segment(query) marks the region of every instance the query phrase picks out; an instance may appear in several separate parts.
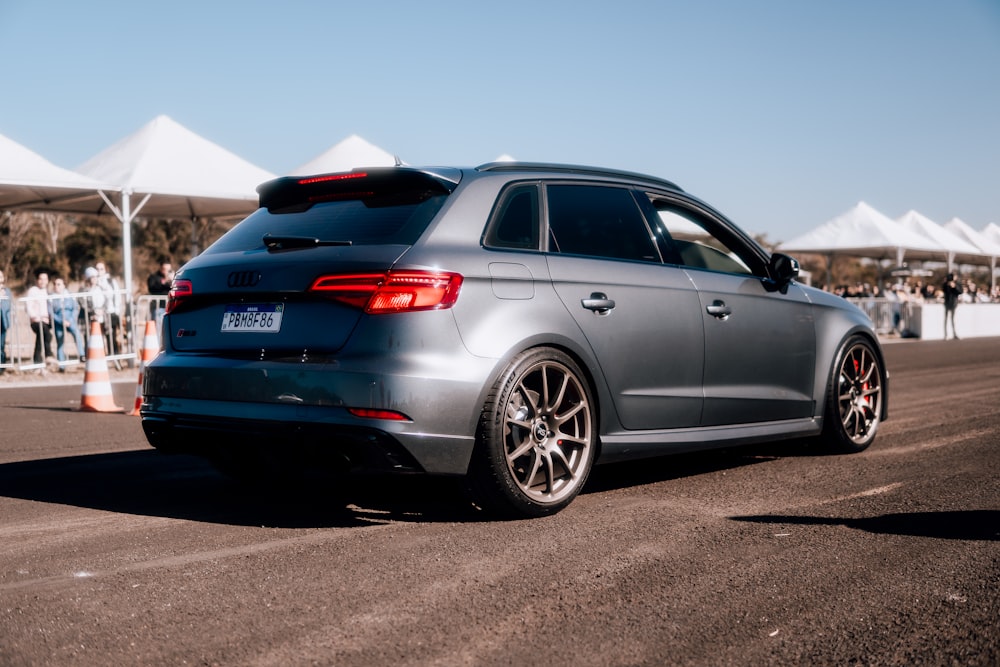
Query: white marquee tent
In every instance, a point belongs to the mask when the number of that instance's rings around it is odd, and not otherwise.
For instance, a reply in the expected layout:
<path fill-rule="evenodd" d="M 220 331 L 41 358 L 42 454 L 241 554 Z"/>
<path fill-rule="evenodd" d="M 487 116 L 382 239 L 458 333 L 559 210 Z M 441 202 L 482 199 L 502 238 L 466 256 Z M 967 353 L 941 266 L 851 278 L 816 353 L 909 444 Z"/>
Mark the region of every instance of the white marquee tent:
<path fill-rule="evenodd" d="M 945 229 L 925 216 L 911 209 L 896 221 L 902 226 L 917 233 L 934 242 L 946 252 L 948 269 L 953 270 L 955 260 L 973 262 L 983 260 L 984 253 L 977 247 L 960 237 Z"/>
<path fill-rule="evenodd" d="M 97 192 L 103 189 L 113 192 L 116 188 L 104 185 L 96 180 L 56 166 L 42 157 L 10 139 L 0 135 L 0 210 L 32 209 L 37 210 L 55 210 L 96 213 L 103 204 Z"/>
<path fill-rule="evenodd" d="M 997 261 L 1000 256 L 1000 243 L 996 243 L 970 226 L 959 218 L 955 217 L 942 225 L 945 229 L 969 242 L 981 250 L 983 255 L 989 258 L 991 279 L 991 288 L 995 286 Z"/>
<path fill-rule="evenodd" d="M 352 134 L 315 158 L 291 171 L 290 175 L 307 175 L 334 172 L 349 171 L 358 167 L 366 167 L 395 166 L 399 160 L 391 154 L 357 135 Z"/>
<path fill-rule="evenodd" d="M 996 258 L 1000 257 L 1000 244 L 993 241 L 970 226 L 959 218 L 955 217 L 944 223 L 943 228 L 963 239 L 980 249 L 982 255 Z"/>
<path fill-rule="evenodd" d="M 899 224 L 866 203 L 861 201 L 855 206 L 804 235 L 779 245 L 778 250 L 789 253 L 805 253 L 825 255 L 827 262 L 827 283 L 832 281 L 831 270 L 833 257 L 837 255 L 859 257 L 881 260 L 887 259 L 894 260 L 896 266 L 903 266 L 905 257 L 917 259 L 943 258 L 948 254 L 937 243 Z"/>
<path fill-rule="evenodd" d="M 116 184 L 120 195 L 115 199 L 101 189 L 100 196 L 106 206 L 123 225 L 123 272 L 126 286 L 132 284 L 131 222 L 142 212 L 147 217 L 187 219 L 246 215 L 257 208 L 256 186 L 275 176 L 185 128 L 162 114 L 140 129 L 96 155 L 78 168 L 78 172 L 97 181 Z"/>
<path fill-rule="evenodd" d="M 859 202 L 856 206 L 805 234 L 788 242 L 780 244 L 779 249 L 783 252 L 822 254 L 827 256 L 844 255 L 877 259 L 894 259 L 897 265 L 901 265 L 905 256 L 924 258 L 943 257 L 946 253 L 937 243 L 900 225 L 864 202 Z"/>
<path fill-rule="evenodd" d="M 30 210 L 90 214 L 113 213 L 123 226 L 123 272 L 126 286 L 132 284 L 131 224 L 140 212 L 149 217 L 192 219 L 203 217 L 232 217 L 245 215 L 257 208 L 256 186 L 275 176 L 192 132 L 162 114 L 133 134 L 116 143 L 89 160 L 75 172 L 59 168 L 14 142 L 0 136 L 0 210 Z"/>
<path fill-rule="evenodd" d="M 1000 246 L 1000 226 L 996 223 L 989 223 L 984 228 L 981 233 L 984 237 Z"/>

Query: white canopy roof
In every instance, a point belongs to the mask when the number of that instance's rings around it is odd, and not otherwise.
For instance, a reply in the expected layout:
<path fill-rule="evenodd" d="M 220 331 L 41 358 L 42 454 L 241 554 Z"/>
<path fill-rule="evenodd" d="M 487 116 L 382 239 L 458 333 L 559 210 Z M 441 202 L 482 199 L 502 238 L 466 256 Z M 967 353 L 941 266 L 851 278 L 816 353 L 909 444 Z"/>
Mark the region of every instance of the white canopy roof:
<path fill-rule="evenodd" d="M 1000 243 L 996 243 L 977 231 L 969 225 L 957 217 L 955 217 L 942 225 L 945 229 L 962 238 L 975 246 L 981 250 L 983 255 L 989 256 L 994 259 L 1000 257 Z"/>
<path fill-rule="evenodd" d="M 989 240 L 1000 245 L 1000 226 L 995 223 L 989 223 L 984 228 L 981 233 Z"/>
<path fill-rule="evenodd" d="M 166 218 L 215 217 L 248 214 L 257 208 L 256 185 L 274 178 L 273 174 L 254 165 L 183 127 L 165 115 L 161 115 L 134 133 L 115 143 L 80 166 L 77 171 L 98 181 L 115 184 L 123 192 L 138 195 L 151 195 L 143 207 L 143 216 Z"/>
<path fill-rule="evenodd" d="M 96 212 L 103 204 L 97 192 L 103 185 L 98 181 L 66 169 L 58 167 L 32 151 L 0 134 L 0 210 L 17 209 L 52 210 L 83 212 Z M 110 191 L 116 188 L 106 187 Z"/>
<path fill-rule="evenodd" d="M 289 175 L 305 175 L 349 171 L 355 168 L 364 167 L 395 166 L 398 161 L 393 155 L 355 134 L 352 134 L 310 161 L 291 171 Z"/>
<path fill-rule="evenodd" d="M 908 229 L 917 233 L 934 242 L 946 251 L 950 269 L 956 260 L 981 260 L 984 254 L 980 249 L 961 237 L 957 236 L 914 210 L 911 210 L 898 219 L 899 224 Z"/>
<path fill-rule="evenodd" d="M 783 252 L 813 253 L 828 255 L 838 254 L 879 259 L 894 259 L 898 265 L 902 265 L 904 255 L 916 258 L 943 258 L 946 252 L 939 244 L 902 226 L 864 202 L 859 202 L 855 207 L 823 224 L 806 234 L 791 241 L 780 244 L 779 249 Z"/>
<path fill-rule="evenodd" d="M 126 285 L 132 285 L 131 223 L 140 212 L 149 217 L 171 218 L 222 217 L 244 215 L 256 210 L 259 204 L 255 186 L 275 176 L 192 132 L 162 114 L 137 131 L 109 147 L 82 165 L 77 171 L 96 180 L 117 184 L 120 193 L 117 203 L 103 191 L 100 197 L 123 225 L 123 272 Z M 133 195 L 141 198 L 133 207 Z"/>

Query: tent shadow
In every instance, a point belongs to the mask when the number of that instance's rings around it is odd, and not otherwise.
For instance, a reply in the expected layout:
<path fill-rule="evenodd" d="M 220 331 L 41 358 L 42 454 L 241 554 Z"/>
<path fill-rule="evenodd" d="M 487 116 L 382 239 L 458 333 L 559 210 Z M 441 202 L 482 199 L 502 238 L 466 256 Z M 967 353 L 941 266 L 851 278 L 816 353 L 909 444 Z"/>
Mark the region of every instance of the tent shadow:
<path fill-rule="evenodd" d="M 151 449 L 0 464 L 0 496 L 115 512 L 231 525 L 291 528 L 326 527 L 356 527 L 402 521 L 445 522 L 482 520 L 464 499 L 458 488 L 447 480 L 419 477 L 361 477 L 344 480 L 310 480 L 308 484 L 255 488 L 232 482 L 198 457 L 163 454 Z"/>
<path fill-rule="evenodd" d="M 1000 510 L 960 510 L 901 513 L 894 513 L 862 518 L 842 518 L 778 515 L 737 516 L 730 518 L 735 521 L 782 525 L 824 525 L 843 526 L 876 534 L 883 534 L 958 540 L 1000 541 Z"/>

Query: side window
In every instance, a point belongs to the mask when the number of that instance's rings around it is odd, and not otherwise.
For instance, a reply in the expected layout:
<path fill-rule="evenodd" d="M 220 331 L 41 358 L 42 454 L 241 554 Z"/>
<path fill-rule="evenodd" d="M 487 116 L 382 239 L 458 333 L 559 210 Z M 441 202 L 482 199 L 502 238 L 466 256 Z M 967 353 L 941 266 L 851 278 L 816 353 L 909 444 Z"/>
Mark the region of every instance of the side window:
<path fill-rule="evenodd" d="M 760 264 L 759 259 L 734 237 L 727 235 L 722 227 L 694 211 L 666 202 L 653 201 L 658 217 L 659 234 L 666 244 L 671 246 L 673 260 L 686 267 L 729 273 L 754 275 L 753 267 Z"/>
<path fill-rule="evenodd" d="M 495 210 L 493 218 L 483 243 L 488 247 L 524 249 L 538 249 L 539 239 L 539 221 L 538 188 L 534 184 L 512 187 L 503 194 Z"/>
<path fill-rule="evenodd" d="M 551 184 L 546 187 L 546 194 L 551 252 L 647 262 L 660 262 L 660 256 L 634 196 L 631 191 L 623 188 L 585 185 Z"/>

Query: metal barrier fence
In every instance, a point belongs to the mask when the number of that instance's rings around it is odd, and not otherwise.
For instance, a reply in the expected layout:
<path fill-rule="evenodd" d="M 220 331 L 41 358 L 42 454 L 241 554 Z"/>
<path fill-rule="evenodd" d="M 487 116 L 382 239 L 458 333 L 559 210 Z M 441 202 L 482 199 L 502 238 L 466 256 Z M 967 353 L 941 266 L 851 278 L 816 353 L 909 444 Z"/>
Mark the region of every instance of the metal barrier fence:
<path fill-rule="evenodd" d="M 919 318 L 918 310 L 913 302 L 906 301 L 892 300 L 885 298 L 865 297 L 867 298 L 849 298 L 848 300 L 863 310 L 873 322 L 877 333 L 882 334 L 896 333 L 905 337 L 911 335 L 915 331 L 919 331 L 920 327 L 910 326 L 914 318 Z"/>
<path fill-rule="evenodd" d="M 31 327 L 28 304 L 40 300 L 25 297 L 13 300 L 11 304 L 11 326 L 3 332 L 3 339 L 0 343 L 0 369 L 21 371 L 42 370 L 51 365 L 64 369 L 72 368 L 85 362 L 88 341 L 93 321 L 100 324 L 107 361 L 118 368 L 135 366 L 145 329 L 145 322 L 149 319 L 156 321 L 159 336 L 166 296 L 143 295 L 130 303 L 124 290 L 118 290 L 114 297 L 120 305 L 116 312 L 99 313 L 94 309 L 88 292 L 48 294 L 46 306 L 49 314 L 49 349 L 46 351 L 44 327 Z M 64 312 L 68 309 L 72 311 L 69 321 L 63 316 L 59 324 L 55 323 L 54 311 Z M 75 302 L 76 308 L 71 307 L 70 301 Z"/>

